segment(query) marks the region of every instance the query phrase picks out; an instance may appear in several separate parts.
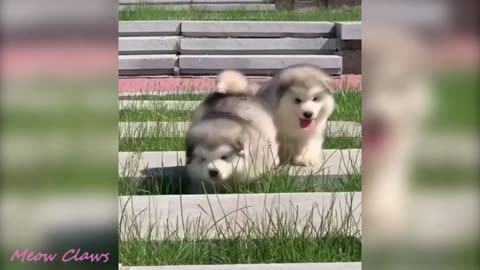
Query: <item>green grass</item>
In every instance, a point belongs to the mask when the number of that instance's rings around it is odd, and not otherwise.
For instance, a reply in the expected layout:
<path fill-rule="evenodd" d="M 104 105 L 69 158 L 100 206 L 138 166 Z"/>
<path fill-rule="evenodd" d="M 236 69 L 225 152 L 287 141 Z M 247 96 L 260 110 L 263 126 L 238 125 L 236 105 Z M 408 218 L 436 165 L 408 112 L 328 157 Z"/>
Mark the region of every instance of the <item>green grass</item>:
<path fill-rule="evenodd" d="M 358 206 L 354 201 L 354 194 L 346 192 L 335 196 L 321 204 L 313 204 L 306 209 L 299 210 L 296 205 L 285 205 L 279 210 L 275 203 L 259 212 L 255 218 L 249 215 L 249 210 L 241 207 L 228 213 L 223 209 L 219 212 L 213 210 L 210 199 L 206 207 L 198 206 L 203 219 L 192 216 L 184 216 L 182 211 L 173 220 L 166 220 L 161 225 L 153 216 L 155 211 L 129 210 L 129 201 L 124 201 L 125 205 L 122 209 L 119 228 L 121 237 L 120 241 L 119 262 L 125 265 L 184 265 L 227 264 L 284 263 L 320 262 L 353 262 L 361 260 L 361 243 L 359 231 Z M 237 200 L 242 200 L 240 194 Z M 141 231 L 140 226 L 146 229 Z"/>
<path fill-rule="evenodd" d="M 120 110 L 120 121 L 129 122 L 155 121 L 162 122 L 175 122 L 179 121 L 181 122 L 190 120 L 192 116 L 193 111 L 173 110 L 169 110 L 165 109 L 160 107 L 153 110 L 137 109 L 126 109 Z"/>
<path fill-rule="evenodd" d="M 330 262 L 352 262 L 361 260 L 361 242 L 358 238 L 339 235 L 316 238 L 279 236 L 265 239 L 250 239 L 208 240 L 191 241 L 185 240 L 164 241 L 160 242 L 156 241 L 139 240 L 126 242 L 120 242 L 120 256 L 119 261 L 124 265 L 184 265 L 225 264 L 283 263 Z"/>
<path fill-rule="evenodd" d="M 120 121 L 128 121 L 137 122 L 144 121 L 161 121 L 165 122 L 172 121 L 189 121 L 193 112 L 184 110 L 168 110 L 160 103 L 152 110 L 137 108 L 122 109 L 120 112 Z M 350 121 L 361 122 L 361 92 L 339 92 L 335 93 L 336 107 L 334 112 L 330 118 L 330 120 L 337 121 Z M 201 101 L 207 94 L 198 94 L 194 95 L 190 94 L 174 94 L 166 96 L 146 96 L 140 100 L 156 100 L 163 101 L 167 100 L 188 101 Z"/>
<path fill-rule="evenodd" d="M 195 91 L 178 91 L 178 92 L 170 94 L 160 95 L 156 95 L 142 94 L 137 96 L 129 97 L 130 96 L 124 97 L 120 97 L 121 100 L 128 100 L 132 99 L 137 100 L 152 100 L 165 101 L 169 100 L 190 101 L 198 101 L 203 99 L 209 94 L 207 93 L 199 93 Z"/>
<path fill-rule="evenodd" d="M 358 192 L 362 190 L 362 177 L 359 173 L 359 170 L 350 173 L 352 174 L 339 177 L 334 177 L 322 176 L 323 172 L 314 172 L 308 175 L 302 176 L 293 176 L 288 174 L 289 166 L 285 166 L 272 172 L 266 173 L 253 183 L 247 184 L 236 183 L 231 186 L 225 186 L 222 190 L 218 189 L 218 193 L 285 193 L 308 192 Z M 168 176 L 164 176 L 146 177 L 142 179 L 134 177 L 124 177 L 119 179 L 119 195 L 148 195 L 171 194 L 189 194 L 189 181 L 185 171 L 179 167 L 175 172 Z"/>
<path fill-rule="evenodd" d="M 185 151 L 184 138 L 182 137 L 147 137 L 145 138 L 120 138 L 119 145 L 119 151 L 132 152 L 155 151 Z M 323 149 L 340 149 L 357 148 L 361 148 L 361 138 L 355 137 L 327 137 L 324 142 Z"/>
<path fill-rule="evenodd" d="M 119 19 L 123 21 L 144 20 L 205 20 L 209 21 L 214 20 L 242 21 L 246 20 L 253 21 L 357 21 L 361 20 L 361 7 L 349 7 L 330 9 L 332 8 L 324 8 L 312 9 L 301 11 L 274 10 L 268 11 L 237 10 L 217 11 L 211 11 L 195 9 L 172 10 L 159 7 L 145 6 L 136 6 L 134 7 L 125 9 L 119 12 Z"/>

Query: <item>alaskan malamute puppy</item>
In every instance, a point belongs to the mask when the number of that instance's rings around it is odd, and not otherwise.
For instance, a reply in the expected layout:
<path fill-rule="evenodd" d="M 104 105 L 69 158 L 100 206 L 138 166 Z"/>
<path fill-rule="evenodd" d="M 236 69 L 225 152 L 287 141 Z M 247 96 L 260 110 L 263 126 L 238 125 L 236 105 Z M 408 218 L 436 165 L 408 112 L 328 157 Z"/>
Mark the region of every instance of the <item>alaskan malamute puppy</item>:
<path fill-rule="evenodd" d="M 277 132 L 271 115 L 258 98 L 251 94 L 247 79 L 240 73 L 233 71 L 227 71 L 219 76 L 217 91 L 209 95 L 201 104 L 194 114 L 191 125 L 186 135 L 186 169 L 191 182 L 191 193 L 203 193 L 205 188 L 216 186 L 220 188 L 226 184 L 231 184 L 235 181 L 248 182 L 254 180 L 262 173 L 275 167 L 278 163 L 278 146 L 276 142 Z"/>
<path fill-rule="evenodd" d="M 330 77 L 322 71 L 314 66 L 304 65 L 297 65 L 285 69 L 281 71 L 268 83 L 264 85 L 258 90 L 257 95 L 266 105 L 273 114 L 275 124 L 278 130 L 278 141 L 280 145 L 279 156 L 282 161 L 291 163 L 295 165 L 308 166 L 317 166 L 322 164 L 322 147 L 327 120 L 334 110 L 335 104 L 330 83 Z"/>

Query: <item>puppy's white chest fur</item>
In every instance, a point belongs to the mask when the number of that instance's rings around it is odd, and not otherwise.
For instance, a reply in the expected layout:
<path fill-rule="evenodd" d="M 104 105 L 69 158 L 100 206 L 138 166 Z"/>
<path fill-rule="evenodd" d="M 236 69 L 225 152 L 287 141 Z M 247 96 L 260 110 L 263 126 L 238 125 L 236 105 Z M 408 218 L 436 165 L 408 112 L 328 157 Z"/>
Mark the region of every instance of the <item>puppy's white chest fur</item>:
<path fill-rule="evenodd" d="M 280 149 L 279 151 L 281 160 L 295 165 L 304 166 L 319 166 L 322 162 L 322 155 L 321 150 L 324 139 L 325 124 L 321 123 L 317 123 L 313 129 L 309 130 L 304 130 L 297 126 L 289 126 L 286 122 L 278 121 Z"/>

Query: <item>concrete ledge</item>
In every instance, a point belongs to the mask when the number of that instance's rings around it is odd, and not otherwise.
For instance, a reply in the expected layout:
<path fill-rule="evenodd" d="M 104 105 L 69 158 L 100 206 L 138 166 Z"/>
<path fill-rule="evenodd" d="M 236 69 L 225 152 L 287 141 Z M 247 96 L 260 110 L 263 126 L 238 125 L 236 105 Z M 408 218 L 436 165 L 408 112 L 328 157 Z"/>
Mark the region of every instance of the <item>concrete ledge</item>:
<path fill-rule="evenodd" d="M 119 157 L 118 172 L 120 177 L 140 177 L 145 175 L 141 172 L 146 169 L 153 170 L 164 169 L 168 169 L 185 165 L 185 151 L 165 151 L 163 152 L 145 152 L 141 153 L 127 152 L 119 152 Z M 323 151 L 324 162 L 320 168 L 294 167 L 290 167 L 289 174 L 294 175 L 348 175 L 359 172 L 361 167 L 361 149 L 327 149 Z"/>
<path fill-rule="evenodd" d="M 135 75 L 142 74 L 140 75 L 151 74 L 167 74 L 165 75 L 173 74 L 174 69 L 178 57 L 174 54 L 164 54 L 162 55 L 123 55 L 119 56 L 119 69 L 120 75 Z"/>
<path fill-rule="evenodd" d="M 118 270 L 361 270 L 362 268 L 361 262 L 343 262 L 341 263 L 314 263 L 270 264 L 251 264 L 229 265 L 192 265 L 170 266 L 137 266 L 123 267 Z"/>
<path fill-rule="evenodd" d="M 179 38 L 177 37 L 119 37 L 119 53 L 122 54 L 176 54 L 178 48 Z"/>
<path fill-rule="evenodd" d="M 180 41 L 180 52 L 183 54 L 315 54 L 326 53 L 335 51 L 337 47 L 337 39 L 312 38 L 308 39 L 296 38 L 282 38 L 278 39 L 256 38 L 238 38 L 214 39 L 210 38 L 202 39 L 182 38 Z"/>
<path fill-rule="evenodd" d="M 319 37 L 331 35 L 334 28 L 334 23 L 328 22 L 279 22 L 257 21 L 183 21 L 181 26 L 182 36 L 187 37 Z"/>
<path fill-rule="evenodd" d="M 362 26 L 361 22 L 337 22 L 335 24 L 337 35 L 337 37 L 341 39 L 342 40 L 361 40 L 362 36 Z"/>
<path fill-rule="evenodd" d="M 227 69 L 236 69 L 248 75 L 273 75 L 280 69 L 297 64 L 309 64 L 314 65 L 322 69 L 326 72 L 332 75 L 340 75 L 342 72 L 342 57 L 334 55 L 180 55 L 179 60 L 180 74 L 197 75 L 215 75 L 222 70 Z"/>
<path fill-rule="evenodd" d="M 180 35 L 180 21 L 119 21 L 119 36 L 176 36 Z"/>
<path fill-rule="evenodd" d="M 307 225 L 312 230 L 326 233 L 338 231 L 346 235 L 361 235 L 361 192 L 340 192 L 338 193 L 291 193 L 269 194 L 231 194 L 189 195 L 182 196 L 174 195 L 142 196 L 120 196 L 118 200 L 119 206 L 119 219 L 123 220 L 121 232 L 126 234 L 119 237 L 126 237 L 134 226 L 135 236 L 139 238 L 147 238 L 151 240 L 162 240 L 173 232 L 180 237 L 199 238 L 199 232 L 204 238 L 217 239 L 244 236 L 249 227 L 254 223 L 261 231 L 261 236 L 274 235 L 278 220 L 292 223 L 300 230 Z M 250 231 L 251 238 L 258 232 Z M 226 233 L 219 236 L 218 231 Z"/>
<path fill-rule="evenodd" d="M 183 137 L 187 131 L 187 130 L 191 122 L 119 122 L 119 133 L 121 138 L 134 138 L 157 137 Z M 340 121 L 329 121 L 327 124 L 326 137 L 361 137 L 361 124 L 356 122 Z M 121 101 L 121 103 L 136 106 L 130 101 Z M 158 105 L 152 105 L 158 108 L 163 108 Z M 137 109 L 142 109 L 146 107 L 137 107 Z M 188 106 L 194 105 L 192 104 L 187 105 Z M 130 105 L 128 108 L 132 108 Z"/>

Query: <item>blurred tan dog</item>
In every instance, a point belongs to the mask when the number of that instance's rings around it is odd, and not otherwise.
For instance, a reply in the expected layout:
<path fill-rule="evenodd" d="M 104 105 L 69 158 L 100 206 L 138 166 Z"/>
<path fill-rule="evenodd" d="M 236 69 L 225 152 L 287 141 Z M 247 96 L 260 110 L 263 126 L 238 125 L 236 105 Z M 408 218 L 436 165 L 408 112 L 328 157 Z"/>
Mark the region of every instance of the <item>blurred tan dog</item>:
<path fill-rule="evenodd" d="M 363 52 L 362 59 L 363 64 L 362 109 L 363 116 L 362 127 L 362 143 L 363 153 L 362 158 L 363 186 L 363 207 L 364 229 L 367 242 L 371 240 L 388 242 L 401 236 L 406 227 L 409 192 L 409 177 L 413 152 L 418 134 L 429 106 L 429 95 L 428 60 L 420 42 L 414 35 L 398 30 L 390 29 L 369 29 L 366 33 L 362 48 Z"/>

